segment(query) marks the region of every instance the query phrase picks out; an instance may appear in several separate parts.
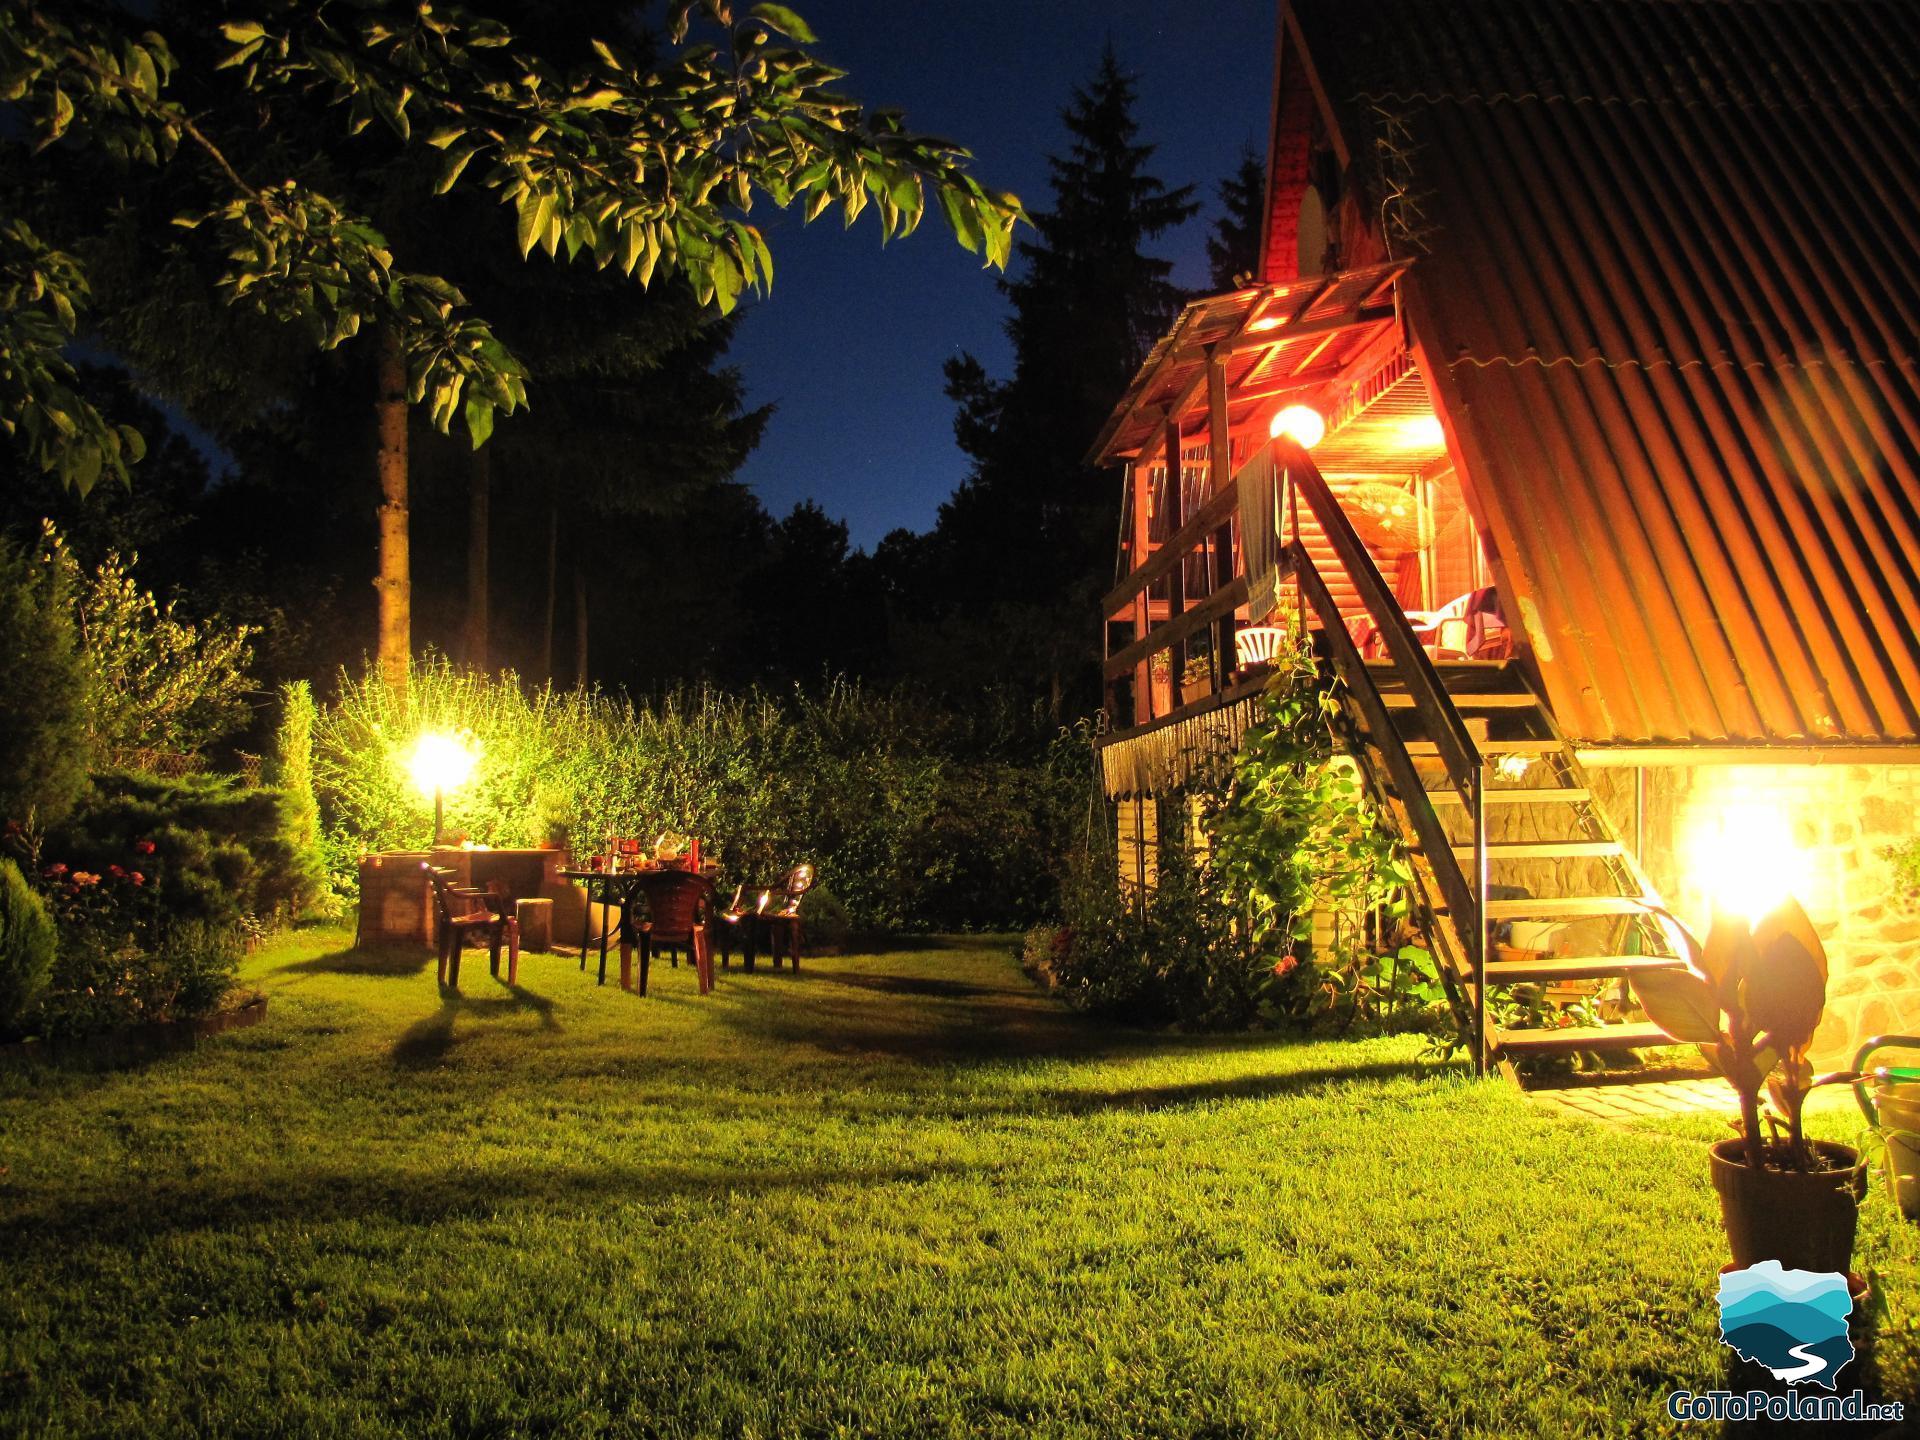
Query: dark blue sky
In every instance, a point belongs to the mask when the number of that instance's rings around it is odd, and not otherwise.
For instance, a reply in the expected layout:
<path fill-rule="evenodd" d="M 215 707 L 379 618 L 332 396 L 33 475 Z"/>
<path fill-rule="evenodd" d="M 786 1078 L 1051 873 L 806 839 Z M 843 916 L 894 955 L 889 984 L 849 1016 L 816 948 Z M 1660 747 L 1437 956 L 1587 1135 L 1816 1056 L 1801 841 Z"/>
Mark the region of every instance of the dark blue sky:
<path fill-rule="evenodd" d="M 1208 208 L 1160 248 L 1177 262 L 1176 279 L 1197 288 L 1205 282 L 1204 238 L 1217 206 L 1214 189 L 1232 168 L 1243 141 L 1265 147 L 1275 0 L 793 0 L 818 35 L 817 54 L 850 72 L 842 86 L 865 103 L 901 107 L 911 128 L 966 144 L 984 183 L 1017 192 L 1033 209 L 1048 205 L 1046 155 L 1065 146 L 1059 116 L 1073 87 L 1090 77 L 1107 38 L 1138 81 L 1142 140 L 1159 145 L 1153 169 L 1167 184 L 1198 183 Z M 742 323 L 731 356 L 747 379 L 751 404 L 777 404 L 767 437 L 741 474 L 777 516 L 807 497 L 848 522 L 854 545 L 869 547 L 893 527 L 927 529 L 966 468 L 953 440 L 940 367 L 947 358 L 971 350 L 998 376 L 1011 366 L 995 274 L 958 247 L 936 209 L 915 235 L 882 248 L 871 213 L 846 233 L 831 213 L 812 226 L 763 206 L 754 210 L 775 255 L 776 285 Z"/>

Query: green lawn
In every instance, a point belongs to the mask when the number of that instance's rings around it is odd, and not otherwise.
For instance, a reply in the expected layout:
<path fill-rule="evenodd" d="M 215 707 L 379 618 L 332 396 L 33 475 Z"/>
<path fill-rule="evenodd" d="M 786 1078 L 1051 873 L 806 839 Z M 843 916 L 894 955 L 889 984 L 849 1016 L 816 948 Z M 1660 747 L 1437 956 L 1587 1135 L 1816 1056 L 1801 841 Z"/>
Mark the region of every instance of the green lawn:
<path fill-rule="evenodd" d="M 647 1001 L 594 985 L 564 957 L 528 956 L 512 991 L 469 956 L 465 999 L 443 1005 L 426 956 L 354 957 L 336 932 L 305 932 L 253 958 L 248 975 L 273 997 L 267 1022 L 175 1057 L 105 1072 L 7 1064 L 0 1076 L 0 1429 L 17 1434 L 482 1435 L 1556 1435 L 1666 1432 L 1659 1400 L 1670 1387 L 1711 1388 L 1726 1375 L 1712 1301 L 1722 1249 L 1698 1120 L 1630 1131 L 1544 1114 L 1508 1086 L 1421 1064 L 1413 1040 L 1305 1044 L 1115 1034 L 1038 995 L 989 943 L 816 962 L 800 975 L 730 972 L 703 1002 L 688 970 L 660 969 Z M 1915 1235 L 1875 1192 L 1861 1248 L 1889 1305 L 1876 1351 L 1842 1378 L 1897 1397 L 1915 1389 Z"/>

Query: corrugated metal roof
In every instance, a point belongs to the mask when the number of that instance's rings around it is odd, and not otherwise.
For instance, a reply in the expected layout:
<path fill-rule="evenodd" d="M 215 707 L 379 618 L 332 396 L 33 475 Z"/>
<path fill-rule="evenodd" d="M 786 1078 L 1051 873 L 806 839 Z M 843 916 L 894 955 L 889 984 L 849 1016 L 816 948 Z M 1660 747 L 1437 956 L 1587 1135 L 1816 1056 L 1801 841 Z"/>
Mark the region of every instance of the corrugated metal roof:
<path fill-rule="evenodd" d="M 1475 490 L 1555 712 L 1569 735 L 1588 742 L 1909 742 L 1920 736 L 1920 179 L 1920 4 L 1884 0 L 1288 0 L 1354 159 L 1405 199 L 1388 203 L 1396 253 L 1418 257 L 1402 284 L 1410 321 Z"/>

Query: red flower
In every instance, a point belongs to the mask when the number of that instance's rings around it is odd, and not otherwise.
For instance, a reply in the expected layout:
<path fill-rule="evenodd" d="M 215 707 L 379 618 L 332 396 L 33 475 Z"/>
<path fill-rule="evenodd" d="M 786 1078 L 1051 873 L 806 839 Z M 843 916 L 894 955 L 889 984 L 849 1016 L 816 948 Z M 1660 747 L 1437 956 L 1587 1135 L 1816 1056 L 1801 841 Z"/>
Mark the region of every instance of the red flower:
<path fill-rule="evenodd" d="M 123 868 L 116 864 L 109 866 L 108 873 L 112 876 L 117 879 L 125 878 L 126 872 Z"/>
<path fill-rule="evenodd" d="M 73 883 L 77 886 L 89 886 L 98 884 L 101 877 L 96 873 L 76 870 L 73 874 Z"/>
<path fill-rule="evenodd" d="M 68 867 L 63 863 L 54 863 L 43 870 L 43 875 L 48 878 L 57 878 L 67 873 Z"/>
<path fill-rule="evenodd" d="M 1298 966 L 1298 959 L 1291 954 L 1280 959 L 1274 967 L 1273 973 L 1279 978 L 1284 978 L 1292 973 Z"/>
<path fill-rule="evenodd" d="M 127 877 L 130 882 L 135 885 L 143 885 L 145 881 L 144 875 L 141 872 L 135 871 L 129 873 Z"/>
<path fill-rule="evenodd" d="M 154 841 L 144 839 L 135 842 L 133 846 L 134 853 L 142 855 L 153 855 L 157 849 Z"/>

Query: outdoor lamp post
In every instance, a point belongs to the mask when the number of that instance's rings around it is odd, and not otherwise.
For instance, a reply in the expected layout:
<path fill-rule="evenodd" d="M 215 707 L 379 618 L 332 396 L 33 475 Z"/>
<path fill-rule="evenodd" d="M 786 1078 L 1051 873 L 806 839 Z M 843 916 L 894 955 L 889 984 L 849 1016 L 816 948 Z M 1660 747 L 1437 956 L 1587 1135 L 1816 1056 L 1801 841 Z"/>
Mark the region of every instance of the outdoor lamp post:
<path fill-rule="evenodd" d="M 460 787 L 469 779 L 477 758 L 456 736 L 442 733 L 426 732 L 419 737 L 409 758 L 408 765 L 413 781 L 423 795 L 431 794 L 434 802 L 434 824 L 432 845 L 438 847 L 441 837 L 445 794 Z"/>

